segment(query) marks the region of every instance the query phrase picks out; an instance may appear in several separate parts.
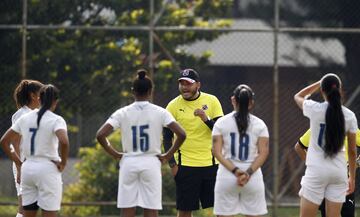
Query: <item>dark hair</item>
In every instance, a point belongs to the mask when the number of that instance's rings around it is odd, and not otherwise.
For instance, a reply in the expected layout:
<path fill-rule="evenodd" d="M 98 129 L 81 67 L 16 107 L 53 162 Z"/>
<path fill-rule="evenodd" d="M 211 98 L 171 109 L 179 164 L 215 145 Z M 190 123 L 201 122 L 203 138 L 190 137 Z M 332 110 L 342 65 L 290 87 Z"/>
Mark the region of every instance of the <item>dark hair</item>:
<path fill-rule="evenodd" d="M 141 69 L 137 71 L 137 76 L 134 80 L 133 82 L 132 89 L 134 91 L 135 95 L 142 96 L 146 95 L 152 88 L 153 87 L 153 83 L 151 79 L 146 75 L 147 73 L 147 71 L 143 69 Z"/>
<path fill-rule="evenodd" d="M 254 94 L 251 88 L 244 84 L 240 84 L 242 85 L 237 86 L 233 92 L 233 94 L 237 103 L 238 109 L 234 116 L 235 118 L 238 129 L 240 135 L 244 135 L 245 134 L 248 127 L 249 117 L 249 111 L 248 107 L 250 102 L 253 98 Z"/>
<path fill-rule="evenodd" d="M 339 77 L 337 75 L 329 73 L 324 76 L 321 80 L 321 89 L 326 96 L 328 102 L 328 106 L 326 111 L 325 120 L 326 124 L 325 133 L 325 146 L 324 148 L 326 156 L 333 156 L 340 151 L 343 145 L 344 140 L 345 136 L 345 124 L 344 115 L 342 109 L 341 94 L 340 90 L 341 86 L 341 82 Z"/>
<path fill-rule="evenodd" d="M 43 85 L 42 83 L 36 80 L 30 80 L 24 79 L 18 84 L 14 91 L 13 95 L 17 108 L 27 105 L 31 103 L 31 99 L 30 94 L 33 93 L 37 93 Z"/>
<path fill-rule="evenodd" d="M 46 84 L 48 85 L 44 85 L 40 90 L 40 97 L 41 107 L 38 113 L 37 124 L 39 127 L 40 121 L 43 115 L 52 105 L 52 104 L 55 100 L 59 99 L 59 91 L 55 86 L 51 84 Z"/>

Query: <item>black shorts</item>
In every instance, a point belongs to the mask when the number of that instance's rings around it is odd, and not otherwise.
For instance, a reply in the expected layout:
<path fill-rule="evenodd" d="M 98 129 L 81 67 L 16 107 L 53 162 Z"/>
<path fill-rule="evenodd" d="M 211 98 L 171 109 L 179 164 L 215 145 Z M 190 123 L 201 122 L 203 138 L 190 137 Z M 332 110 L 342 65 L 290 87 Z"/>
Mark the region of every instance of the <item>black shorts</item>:
<path fill-rule="evenodd" d="M 353 193 L 346 196 L 346 200 L 343 204 L 341 211 L 341 216 L 344 217 L 354 217 L 355 215 L 355 193 Z M 323 201 L 319 208 L 321 211 L 321 215 L 322 217 L 326 217 L 325 206 L 325 200 L 323 200 Z"/>
<path fill-rule="evenodd" d="M 183 211 L 187 211 L 198 210 L 200 206 L 199 202 L 201 202 L 201 206 L 204 210 L 204 208 L 213 207 L 214 203 L 214 190 L 218 165 L 216 165 L 205 167 L 196 167 L 182 166 L 180 165 L 177 173 L 175 177 L 176 187 L 176 205 L 177 209 Z"/>

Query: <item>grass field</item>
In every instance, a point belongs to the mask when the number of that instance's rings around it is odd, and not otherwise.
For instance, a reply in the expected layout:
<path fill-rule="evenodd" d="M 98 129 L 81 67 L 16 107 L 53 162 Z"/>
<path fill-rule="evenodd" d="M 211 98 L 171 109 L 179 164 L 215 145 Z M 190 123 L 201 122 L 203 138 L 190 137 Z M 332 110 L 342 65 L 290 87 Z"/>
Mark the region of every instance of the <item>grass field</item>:
<path fill-rule="evenodd" d="M 277 217 L 298 217 L 299 215 L 299 208 L 294 208 L 282 207 L 278 209 Z M 200 211 L 194 213 L 194 217 L 206 217 L 213 216 L 212 214 L 212 210 L 210 209 L 206 210 Z M 360 217 L 360 207 L 356 208 L 355 217 Z M 271 208 L 268 209 L 269 213 L 265 216 L 272 217 L 272 212 Z M 321 217 L 320 212 L 319 213 L 317 216 L 317 217 Z M 239 215 L 235 217 L 242 217 L 242 215 Z"/>
<path fill-rule="evenodd" d="M 299 217 L 299 207 L 278 207 L 277 217 Z M 16 217 L 17 207 L 12 205 L 0 205 L 0 217 Z M 164 205 L 164 210 L 159 212 L 160 216 L 167 217 L 174 216 L 176 215 L 168 213 L 176 213 L 175 207 L 171 206 Z M 210 217 L 214 216 L 211 208 L 207 209 L 194 212 L 193 215 L 195 217 Z M 12 202 L 13 205 L 17 198 L 10 198 L 0 197 L 0 202 Z M 94 215 L 94 217 L 120 217 L 120 208 L 117 216 L 115 212 L 115 214 L 109 215 Z M 360 217 L 360 207 L 357 207 L 355 213 L 355 217 Z M 78 216 L 73 216 L 65 215 L 60 211 L 58 217 L 76 217 Z M 273 217 L 271 207 L 268 208 L 269 213 L 268 213 L 267 217 Z M 141 213 L 141 209 L 137 209 L 138 216 L 142 216 Z M 357 204 L 360 204 L 360 201 L 357 201 Z M 238 215 L 237 217 L 242 217 L 242 215 Z M 320 217 L 320 213 L 316 217 Z M 82 206 L 78 207 L 87 208 Z M 68 207 L 67 205 L 62 207 Z M 88 217 L 93 217 L 91 216 L 85 216 Z"/>
<path fill-rule="evenodd" d="M 299 208 L 279 208 L 277 217 L 298 217 L 299 215 Z M 0 216 L 3 217 L 14 217 L 16 214 L 16 207 L 14 206 L 0 206 Z M 193 217 L 209 217 L 214 216 L 212 213 L 212 209 L 205 209 L 207 210 L 203 210 L 195 212 L 194 213 Z M 354 216 L 360 217 L 360 207 L 356 209 L 356 215 Z M 98 216 L 97 214 L 97 217 L 119 217 L 120 215 L 120 209 L 119 211 L 119 215 L 105 216 Z M 266 216 L 271 217 L 272 215 L 272 211 L 270 207 L 269 212 L 270 213 Z M 61 211 L 59 217 L 76 217 L 74 216 L 67 216 L 61 215 Z M 163 216 L 170 217 L 170 215 L 162 215 L 159 217 Z M 239 217 L 243 217 L 240 215 L 236 216 Z M 320 217 L 320 214 L 318 214 L 318 217 Z"/>

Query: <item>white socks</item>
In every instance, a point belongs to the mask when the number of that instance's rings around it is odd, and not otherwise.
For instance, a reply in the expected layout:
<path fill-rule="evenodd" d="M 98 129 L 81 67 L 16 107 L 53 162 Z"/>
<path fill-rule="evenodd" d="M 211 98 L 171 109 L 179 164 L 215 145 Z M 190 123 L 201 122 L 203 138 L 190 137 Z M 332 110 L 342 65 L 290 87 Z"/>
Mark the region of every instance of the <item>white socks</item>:
<path fill-rule="evenodd" d="M 23 217 L 23 214 L 17 213 L 16 217 Z"/>

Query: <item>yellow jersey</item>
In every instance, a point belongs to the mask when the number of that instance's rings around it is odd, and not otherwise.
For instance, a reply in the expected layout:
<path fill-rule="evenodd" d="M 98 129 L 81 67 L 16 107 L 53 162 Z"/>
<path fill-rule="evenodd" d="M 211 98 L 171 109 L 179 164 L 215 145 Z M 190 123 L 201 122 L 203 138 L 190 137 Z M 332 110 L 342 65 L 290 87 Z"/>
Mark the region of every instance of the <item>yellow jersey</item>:
<path fill-rule="evenodd" d="M 299 140 L 301 144 L 302 145 L 306 148 L 310 147 L 309 146 L 310 137 L 311 133 L 310 129 L 309 129 L 304 133 Z M 345 151 L 345 155 L 347 162 L 348 160 L 348 143 L 347 138 L 346 136 L 344 141 Z M 358 129 L 356 133 L 356 144 L 359 148 L 360 146 L 360 130 Z"/>
<path fill-rule="evenodd" d="M 209 119 L 212 119 L 223 116 L 223 111 L 219 100 L 213 95 L 201 92 L 198 98 L 191 100 L 186 100 L 180 95 L 169 102 L 166 108 L 173 116 L 178 123 L 184 128 L 187 136 L 186 139 L 174 156 L 177 164 L 185 166 L 200 167 L 210 166 L 218 163 L 212 155 L 212 141 L 211 130 L 201 119 L 201 118 L 194 115 L 194 110 L 199 108 L 204 110 Z"/>

